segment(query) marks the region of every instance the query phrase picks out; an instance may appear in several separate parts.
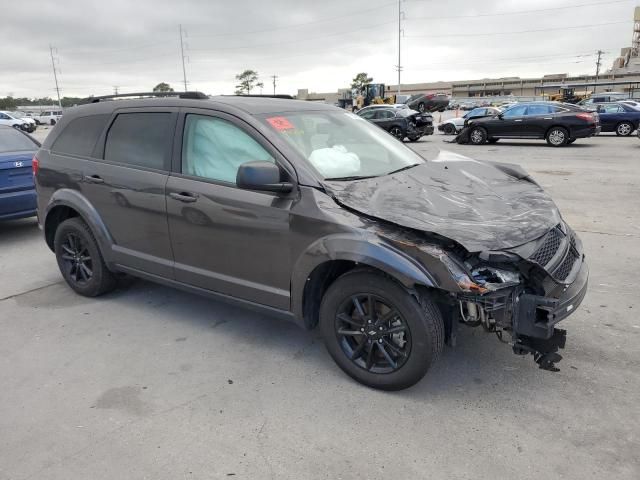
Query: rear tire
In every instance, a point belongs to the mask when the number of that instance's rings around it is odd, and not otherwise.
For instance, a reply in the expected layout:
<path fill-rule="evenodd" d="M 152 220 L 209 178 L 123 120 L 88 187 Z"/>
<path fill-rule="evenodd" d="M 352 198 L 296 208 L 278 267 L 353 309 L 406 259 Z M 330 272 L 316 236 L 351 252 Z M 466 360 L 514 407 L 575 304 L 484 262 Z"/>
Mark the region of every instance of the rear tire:
<path fill-rule="evenodd" d="M 53 119 L 50 120 L 50 125 L 53 126 L 56 124 L 56 121 Z"/>
<path fill-rule="evenodd" d="M 393 126 L 389 131 L 389 133 L 399 140 L 401 141 L 404 139 L 405 135 L 401 128 L 397 126 Z"/>
<path fill-rule="evenodd" d="M 616 127 L 616 135 L 619 136 L 630 136 L 631 134 L 635 129 L 634 125 L 632 123 L 628 122 L 620 122 Z"/>
<path fill-rule="evenodd" d="M 384 390 L 400 390 L 411 386 L 421 380 L 443 349 L 444 341 L 444 323 L 439 309 L 430 298 L 424 297 L 420 302 L 392 279 L 372 271 L 355 270 L 339 277 L 328 289 L 322 300 L 320 308 L 320 328 L 327 349 L 334 360 L 345 373 L 364 385 Z"/>
<path fill-rule="evenodd" d="M 81 218 L 75 217 L 66 220 L 60 224 L 56 230 L 54 238 L 54 249 L 59 268 L 67 284 L 75 291 L 83 296 L 92 297 L 98 296 L 113 290 L 117 285 L 117 278 L 107 267 L 94 237 L 87 224 Z"/>
<path fill-rule="evenodd" d="M 547 133 L 546 140 L 549 145 L 554 147 L 558 147 L 565 146 L 569 140 L 569 136 L 568 132 L 565 128 L 561 127 L 552 127 Z"/>
<path fill-rule="evenodd" d="M 485 129 L 481 127 L 473 127 L 469 133 L 469 142 L 475 145 L 480 145 L 484 144 L 487 140 L 487 133 Z"/>

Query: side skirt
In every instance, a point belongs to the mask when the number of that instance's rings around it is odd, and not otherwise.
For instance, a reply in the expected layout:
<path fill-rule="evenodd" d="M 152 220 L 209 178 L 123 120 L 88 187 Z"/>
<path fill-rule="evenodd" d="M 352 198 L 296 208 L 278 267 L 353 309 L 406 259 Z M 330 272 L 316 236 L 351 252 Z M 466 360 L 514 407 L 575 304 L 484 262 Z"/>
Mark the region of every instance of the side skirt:
<path fill-rule="evenodd" d="M 118 271 L 156 283 L 175 288 L 186 292 L 200 295 L 208 298 L 244 308 L 273 317 L 293 322 L 304 329 L 303 321 L 295 316 L 292 312 L 256 303 L 198 287 L 142 271 L 119 264 L 114 265 Z"/>

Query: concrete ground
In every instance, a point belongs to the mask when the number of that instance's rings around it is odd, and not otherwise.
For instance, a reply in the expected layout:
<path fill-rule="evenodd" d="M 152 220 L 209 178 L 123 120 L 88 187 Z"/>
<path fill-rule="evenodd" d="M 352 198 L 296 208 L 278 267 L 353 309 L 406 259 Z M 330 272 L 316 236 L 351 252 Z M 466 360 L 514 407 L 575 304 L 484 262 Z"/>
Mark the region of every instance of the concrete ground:
<path fill-rule="evenodd" d="M 640 295 L 640 140 L 610 136 L 581 140 L 571 147 L 553 150 L 542 142 L 516 141 L 478 147 L 443 144 L 445 137 L 437 134 L 411 146 L 430 154 L 442 147 L 471 157 L 520 163 L 553 195 L 565 218 L 582 237 L 591 269 L 590 290 L 580 309 L 562 324 L 569 334 L 558 374 L 537 369 L 531 358 L 518 357 L 492 335 L 462 327 L 457 348 L 448 348 L 423 381 L 411 389 L 391 394 L 372 390 L 353 382 L 332 363 L 316 332 L 305 332 L 288 323 L 145 282 L 97 299 L 81 298 L 66 287 L 33 219 L 0 223 L 0 479 L 264 479 L 442 479 L 640 479 Z"/>

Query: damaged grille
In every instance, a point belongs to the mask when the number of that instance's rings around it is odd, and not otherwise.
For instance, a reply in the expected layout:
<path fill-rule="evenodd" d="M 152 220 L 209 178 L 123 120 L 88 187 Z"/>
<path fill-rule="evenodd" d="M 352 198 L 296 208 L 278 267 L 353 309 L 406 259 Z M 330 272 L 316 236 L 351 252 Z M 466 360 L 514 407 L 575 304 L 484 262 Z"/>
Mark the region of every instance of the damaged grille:
<path fill-rule="evenodd" d="M 553 273 L 553 277 L 558 280 L 563 281 L 567 278 L 579 256 L 575 249 L 573 245 L 575 241 L 572 243 L 572 247 L 568 250 L 567 254 L 562 262 L 556 269 Z M 573 236 L 571 239 L 573 240 Z"/>
<path fill-rule="evenodd" d="M 530 259 L 542 266 L 544 266 L 548 264 L 557 252 L 561 244 L 563 235 L 560 230 L 560 226 L 555 226 L 547 235 L 543 243 Z"/>

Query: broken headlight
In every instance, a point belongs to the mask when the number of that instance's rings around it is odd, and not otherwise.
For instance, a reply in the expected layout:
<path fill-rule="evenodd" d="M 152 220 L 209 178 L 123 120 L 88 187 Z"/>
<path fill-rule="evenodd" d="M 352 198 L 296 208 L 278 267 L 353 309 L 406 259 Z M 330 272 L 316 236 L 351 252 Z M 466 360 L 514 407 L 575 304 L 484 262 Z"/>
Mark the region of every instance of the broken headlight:
<path fill-rule="evenodd" d="M 474 282 L 480 286 L 489 290 L 495 290 L 517 285 L 520 283 L 520 274 L 517 272 L 497 268 L 488 266 L 479 266 L 472 270 L 472 278 Z"/>

